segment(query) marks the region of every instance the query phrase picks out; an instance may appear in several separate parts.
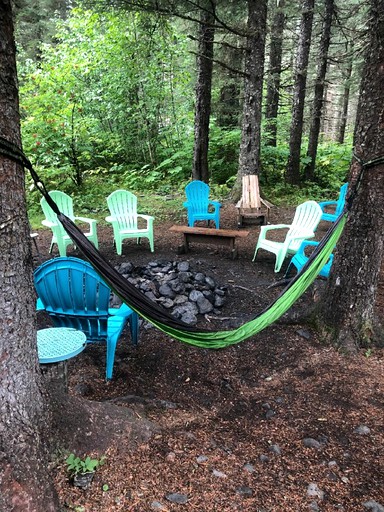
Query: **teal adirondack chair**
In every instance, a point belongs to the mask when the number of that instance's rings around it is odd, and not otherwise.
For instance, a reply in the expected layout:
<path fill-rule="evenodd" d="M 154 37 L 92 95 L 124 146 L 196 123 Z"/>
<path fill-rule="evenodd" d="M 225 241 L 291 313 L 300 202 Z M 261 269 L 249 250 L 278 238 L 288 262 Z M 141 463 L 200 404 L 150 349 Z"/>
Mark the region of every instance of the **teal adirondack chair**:
<path fill-rule="evenodd" d="M 114 236 L 114 241 L 118 255 L 122 255 L 122 243 L 124 239 L 131 238 L 136 238 L 138 244 L 141 238 L 148 238 L 150 246 L 151 252 L 154 252 L 154 244 L 153 225 L 154 217 L 137 213 L 137 197 L 129 191 L 123 190 L 116 190 L 107 197 L 107 202 L 111 215 L 106 217 L 106 221 L 112 224 Z M 139 219 L 145 220 L 145 227 L 139 229 L 138 224 Z"/>
<path fill-rule="evenodd" d="M 323 212 L 321 219 L 326 221 L 333 222 L 337 219 L 343 210 L 345 205 L 347 190 L 348 192 L 348 183 L 346 183 L 340 187 L 339 198 L 335 201 L 330 201 L 320 202 L 319 204 Z M 327 211 L 328 207 L 332 207 L 335 209 L 331 212 Z"/>
<path fill-rule="evenodd" d="M 43 225 L 50 228 L 53 234 L 49 252 L 52 253 L 54 244 L 57 244 L 60 256 L 66 256 L 66 250 L 67 246 L 73 244 L 72 240 L 68 235 L 58 219 L 56 214 L 51 208 L 44 197 L 43 197 L 40 202 L 44 214 L 46 218 L 42 221 Z M 97 224 L 96 220 L 83 217 L 78 217 L 74 215 L 73 202 L 72 198 L 63 192 L 55 190 L 48 193 L 50 196 L 57 205 L 60 211 L 73 221 L 78 221 L 89 225 L 89 231 L 83 234 L 98 248 Z"/>
<path fill-rule="evenodd" d="M 279 272 L 286 256 L 296 253 L 299 248 L 302 241 L 315 236 L 315 231 L 322 215 L 322 210 L 316 201 L 308 201 L 299 205 L 296 210 L 292 224 L 288 225 L 284 224 L 275 225 L 261 226 L 259 238 L 255 250 L 253 261 L 255 261 L 258 251 L 260 248 L 273 253 L 276 255 L 275 272 Z M 266 238 L 270 230 L 288 229 L 288 231 L 283 242 L 271 240 Z"/>
<path fill-rule="evenodd" d="M 111 380 L 112 376 L 116 346 L 123 329 L 128 321 L 130 325 L 131 338 L 133 345 L 138 343 L 138 315 L 124 303 L 118 308 L 109 307 L 110 289 L 88 262 L 75 257 L 59 257 L 47 261 L 37 268 L 34 274 L 34 284 L 38 295 L 37 310 L 45 310 L 51 317 L 55 327 L 74 328 L 85 333 L 88 343 L 95 342 L 106 342 L 107 346 L 106 367 L 106 378 Z"/>
<path fill-rule="evenodd" d="M 309 258 L 305 251 L 308 246 L 314 248 L 318 246 L 319 242 L 313 241 L 303 241 L 300 246 L 296 254 L 292 258 L 285 273 L 285 277 L 288 277 L 291 271 L 293 265 L 297 270 L 299 273 L 300 271 L 308 260 Z M 331 254 L 326 264 L 322 268 L 318 275 L 328 279 L 332 265 L 333 261 L 333 254 Z"/>
<path fill-rule="evenodd" d="M 207 221 L 209 226 L 209 221 L 214 220 L 216 229 L 219 229 L 220 221 L 220 210 L 221 204 L 218 202 L 209 200 L 210 187 L 206 183 L 196 180 L 188 184 L 185 189 L 187 201 L 183 203 L 183 206 L 187 208 L 188 224 L 189 227 L 193 227 L 196 221 Z"/>

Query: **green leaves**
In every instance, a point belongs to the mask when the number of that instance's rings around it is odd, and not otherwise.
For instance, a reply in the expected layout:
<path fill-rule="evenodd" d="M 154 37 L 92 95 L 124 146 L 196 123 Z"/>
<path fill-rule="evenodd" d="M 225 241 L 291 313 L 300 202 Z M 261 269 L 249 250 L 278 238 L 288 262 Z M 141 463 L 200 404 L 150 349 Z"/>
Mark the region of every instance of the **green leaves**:
<path fill-rule="evenodd" d="M 76 475 L 80 474 L 91 473 L 95 471 L 97 467 L 103 464 L 105 460 L 105 457 L 101 457 L 100 459 L 91 459 L 88 455 L 84 460 L 79 457 L 76 457 L 73 452 L 66 458 L 67 470 L 72 475 Z"/>

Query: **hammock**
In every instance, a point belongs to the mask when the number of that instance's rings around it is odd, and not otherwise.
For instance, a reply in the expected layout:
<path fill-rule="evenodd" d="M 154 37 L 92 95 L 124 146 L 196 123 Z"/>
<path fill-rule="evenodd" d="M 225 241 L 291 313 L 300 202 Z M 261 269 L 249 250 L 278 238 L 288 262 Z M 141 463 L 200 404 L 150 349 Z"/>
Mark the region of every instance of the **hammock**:
<path fill-rule="evenodd" d="M 256 334 L 274 322 L 286 312 L 291 306 L 307 289 L 312 283 L 328 259 L 341 235 L 347 216 L 346 209 L 333 224 L 301 270 L 290 282 L 275 301 L 254 318 L 236 329 L 232 330 L 214 332 L 188 325 L 180 320 L 175 318 L 143 294 L 130 283 L 110 264 L 85 236 L 73 221 L 60 212 L 56 204 L 49 195 L 44 185 L 39 178 L 30 162 L 24 155 L 19 148 L 0 138 L 0 152 L 28 168 L 37 187 L 57 215 L 59 220 L 75 245 L 79 248 L 85 257 L 117 296 L 137 313 L 169 336 L 178 340 L 198 347 L 214 349 L 222 348 L 236 344 Z"/>

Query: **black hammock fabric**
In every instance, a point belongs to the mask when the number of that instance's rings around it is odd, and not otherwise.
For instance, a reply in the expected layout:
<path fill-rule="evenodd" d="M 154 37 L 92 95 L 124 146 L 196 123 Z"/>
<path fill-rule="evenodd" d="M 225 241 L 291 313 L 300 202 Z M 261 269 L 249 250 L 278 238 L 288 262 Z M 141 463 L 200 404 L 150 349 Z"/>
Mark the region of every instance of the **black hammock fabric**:
<path fill-rule="evenodd" d="M 315 279 L 322 267 L 327 261 L 337 241 L 341 235 L 346 219 L 346 211 L 341 215 L 328 231 L 300 272 L 294 277 L 278 297 L 265 309 L 251 320 L 234 330 L 213 332 L 186 324 L 168 313 L 160 306 L 149 299 L 123 277 L 102 255 L 86 237 L 73 221 L 61 213 L 27 158 L 23 154 L 20 149 L 7 141 L 0 146 L 2 153 L 21 164 L 29 170 L 36 186 L 45 198 L 75 245 L 79 248 L 85 257 L 114 292 L 130 307 L 161 330 L 174 338 L 187 343 L 206 348 L 222 348 L 242 341 L 257 333 L 278 319 L 299 298 Z"/>

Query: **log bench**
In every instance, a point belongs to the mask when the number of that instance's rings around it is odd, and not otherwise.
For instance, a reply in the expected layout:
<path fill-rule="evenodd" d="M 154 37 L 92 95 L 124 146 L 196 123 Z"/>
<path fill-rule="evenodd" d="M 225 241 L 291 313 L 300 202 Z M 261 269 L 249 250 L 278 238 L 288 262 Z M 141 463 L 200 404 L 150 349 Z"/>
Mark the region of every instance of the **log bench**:
<path fill-rule="evenodd" d="M 171 231 L 183 234 L 184 238 L 183 246 L 181 248 L 181 252 L 186 253 L 189 251 L 189 243 L 203 243 L 230 247 L 232 257 L 233 259 L 237 257 L 237 249 L 235 245 L 236 238 L 245 238 L 249 233 L 248 231 L 229 230 L 198 227 L 178 226 L 175 225 L 170 228 Z"/>

